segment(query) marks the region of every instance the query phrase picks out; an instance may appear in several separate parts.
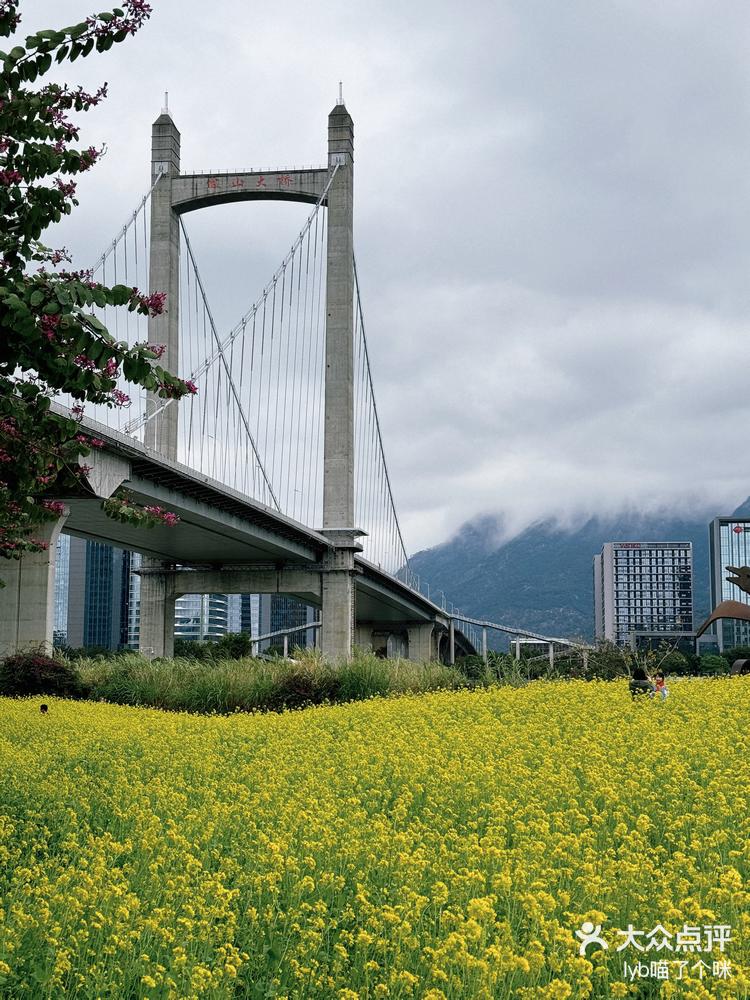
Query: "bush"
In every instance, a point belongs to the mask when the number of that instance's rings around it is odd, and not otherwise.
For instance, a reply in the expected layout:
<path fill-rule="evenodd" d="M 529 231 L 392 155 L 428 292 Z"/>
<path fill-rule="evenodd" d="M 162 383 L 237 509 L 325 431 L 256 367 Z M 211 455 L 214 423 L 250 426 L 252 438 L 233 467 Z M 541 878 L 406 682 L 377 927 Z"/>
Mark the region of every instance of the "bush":
<path fill-rule="evenodd" d="M 485 677 L 486 670 L 482 655 L 471 654 L 455 658 L 455 667 L 470 680 L 479 680 Z"/>
<path fill-rule="evenodd" d="M 213 659 L 216 651 L 216 643 L 211 641 L 204 641 L 176 638 L 174 641 L 174 657 L 205 662 Z"/>
<path fill-rule="evenodd" d="M 742 645 L 725 650 L 721 655 L 726 660 L 729 667 L 738 659 L 750 659 L 750 646 Z"/>
<path fill-rule="evenodd" d="M 86 693 L 79 674 L 75 667 L 68 663 L 48 656 L 42 652 L 29 652 L 8 656 L 0 664 L 0 695 L 15 697 L 39 695 L 49 695 L 63 697 L 83 697 Z"/>
<path fill-rule="evenodd" d="M 252 643 L 251 636 L 245 632 L 229 633 L 221 637 L 216 644 L 216 655 L 222 658 L 240 659 L 251 655 L 252 649 Z"/>
<path fill-rule="evenodd" d="M 704 675 L 719 675 L 728 673 L 729 667 L 727 661 L 723 656 L 716 654 L 705 654 L 700 657 L 700 673 Z"/>

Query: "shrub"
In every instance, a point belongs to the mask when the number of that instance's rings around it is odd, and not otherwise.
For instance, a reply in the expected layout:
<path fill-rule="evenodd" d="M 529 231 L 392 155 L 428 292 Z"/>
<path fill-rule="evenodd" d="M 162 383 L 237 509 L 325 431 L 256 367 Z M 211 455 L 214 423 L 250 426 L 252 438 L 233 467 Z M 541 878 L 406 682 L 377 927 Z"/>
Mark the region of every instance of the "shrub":
<path fill-rule="evenodd" d="M 200 661 L 205 662 L 213 659 L 216 651 L 217 644 L 212 641 L 204 641 L 176 638 L 174 642 L 174 657 Z"/>
<path fill-rule="evenodd" d="M 706 675 L 716 675 L 725 674 L 729 671 L 729 666 L 726 660 L 723 656 L 716 654 L 705 654 L 700 657 L 700 673 Z"/>
<path fill-rule="evenodd" d="M 740 645 L 724 651 L 721 655 L 726 660 L 729 667 L 738 659 L 750 659 L 750 646 L 744 645 Z"/>
<path fill-rule="evenodd" d="M 455 658 L 455 667 L 469 679 L 474 680 L 480 680 L 485 677 L 486 670 L 483 657 L 477 654 L 471 654 Z"/>
<path fill-rule="evenodd" d="M 222 658 L 240 659 L 251 655 L 252 649 L 252 643 L 251 636 L 245 632 L 229 633 L 221 637 L 216 644 L 216 655 Z"/>
<path fill-rule="evenodd" d="M 39 695 L 53 695 L 63 697 L 82 697 L 86 693 L 78 672 L 71 664 L 48 656 L 42 652 L 33 651 L 8 656 L 0 664 L 0 695 L 15 697 Z"/>

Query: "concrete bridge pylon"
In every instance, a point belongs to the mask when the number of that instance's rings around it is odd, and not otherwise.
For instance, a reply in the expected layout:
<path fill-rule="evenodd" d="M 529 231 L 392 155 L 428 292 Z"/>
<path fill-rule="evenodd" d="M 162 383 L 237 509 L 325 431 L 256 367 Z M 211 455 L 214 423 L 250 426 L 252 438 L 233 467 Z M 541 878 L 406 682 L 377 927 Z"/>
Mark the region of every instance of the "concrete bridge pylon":
<path fill-rule="evenodd" d="M 351 657 L 355 626 L 354 555 L 361 550 L 355 518 L 354 473 L 354 308 L 353 204 L 354 131 L 352 118 L 341 101 L 328 116 L 328 161 L 325 169 L 291 174 L 287 171 L 225 175 L 221 182 L 206 175 L 183 175 L 180 171 L 180 132 L 166 109 L 152 125 L 151 178 L 156 183 L 151 196 L 150 249 L 150 290 L 167 291 L 167 311 L 149 320 L 148 343 L 165 346 L 162 362 L 171 372 L 178 372 L 180 345 L 179 341 L 180 215 L 196 209 L 238 200 L 281 199 L 309 202 L 318 200 L 328 185 L 327 208 L 323 479 L 323 532 L 333 544 L 321 567 L 321 649 L 331 660 Z M 145 559 L 140 617 L 140 647 L 149 655 L 171 655 L 174 642 L 163 611 L 173 604 L 172 568 L 157 561 Z M 150 392 L 146 412 L 160 411 L 146 424 L 145 444 L 152 453 L 176 462 L 179 406 L 160 409 L 159 397 Z"/>

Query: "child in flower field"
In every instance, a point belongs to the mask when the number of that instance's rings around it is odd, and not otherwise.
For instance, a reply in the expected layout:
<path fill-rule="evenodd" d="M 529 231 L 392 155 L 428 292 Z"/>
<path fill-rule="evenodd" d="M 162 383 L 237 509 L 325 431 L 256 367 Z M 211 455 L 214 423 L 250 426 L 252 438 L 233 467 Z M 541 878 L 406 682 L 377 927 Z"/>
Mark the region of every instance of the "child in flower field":
<path fill-rule="evenodd" d="M 660 672 L 656 674 L 655 681 L 655 690 L 654 694 L 660 694 L 663 701 L 667 698 L 669 692 L 665 681 L 665 677 L 663 673 Z"/>

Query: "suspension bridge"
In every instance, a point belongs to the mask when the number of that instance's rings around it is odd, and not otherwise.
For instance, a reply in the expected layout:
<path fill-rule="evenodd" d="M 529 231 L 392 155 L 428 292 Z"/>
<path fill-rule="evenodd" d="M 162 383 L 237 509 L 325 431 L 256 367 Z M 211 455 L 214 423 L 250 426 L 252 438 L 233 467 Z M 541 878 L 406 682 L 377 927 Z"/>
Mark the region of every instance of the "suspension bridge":
<path fill-rule="evenodd" d="M 179 132 L 166 107 L 152 127 L 151 187 L 93 267 L 95 280 L 166 292 L 166 311 L 150 318 L 116 309 L 102 309 L 99 316 L 115 338 L 131 345 L 147 342 L 162 353 L 161 364 L 195 385 L 196 393 L 177 402 L 140 390 L 120 376 L 121 407 L 88 406 L 80 428 L 104 444 L 84 461 L 89 468 L 82 489 L 65 497 L 67 514 L 48 529 L 51 544 L 62 531 L 140 552 L 140 650 L 153 657 L 172 654 L 175 598 L 188 593 L 284 593 L 319 608 L 319 643 L 326 657 L 347 658 L 354 644 L 368 646 L 384 639 L 401 654 L 416 659 L 453 659 L 457 653 L 487 651 L 487 629 L 568 645 L 532 632 L 468 618 L 442 596 L 438 603 L 411 570 L 394 500 L 375 397 L 353 241 L 354 132 L 352 118 L 341 100 L 328 117 L 328 162 L 320 168 L 181 173 Z M 280 199 L 310 205 L 310 214 L 275 273 L 229 332 L 218 330 L 185 223 L 190 212 L 228 203 Z M 20 560 L 10 586 L 1 592 L 0 648 L 16 648 L 51 640 L 54 543 L 47 552 Z M 180 522 L 146 530 L 106 517 L 100 504 L 124 486 L 138 503 L 174 511 Z M 61 396 L 53 405 L 69 410 L 75 401 Z"/>

